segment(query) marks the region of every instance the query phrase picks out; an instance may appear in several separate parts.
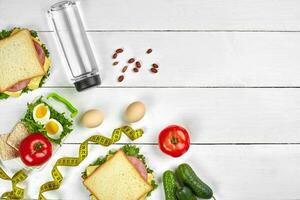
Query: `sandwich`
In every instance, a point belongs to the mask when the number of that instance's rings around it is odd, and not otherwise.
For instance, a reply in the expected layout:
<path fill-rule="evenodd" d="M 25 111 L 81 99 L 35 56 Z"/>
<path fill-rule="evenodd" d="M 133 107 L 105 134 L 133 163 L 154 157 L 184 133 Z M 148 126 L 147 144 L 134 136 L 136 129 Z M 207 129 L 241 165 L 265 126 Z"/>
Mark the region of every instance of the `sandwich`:
<path fill-rule="evenodd" d="M 117 151 L 111 151 L 104 157 L 99 158 L 93 163 L 87 167 L 82 176 L 84 184 L 91 194 L 90 199 L 93 200 L 145 200 L 157 186 L 157 185 L 154 179 L 153 171 L 146 165 L 144 156 L 139 153 L 139 148 L 133 145 L 126 145 Z"/>
<path fill-rule="evenodd" d="M 38 88 L 42 86 L 45 80 L 49 74 L 49 69 L 51 62 L 49 58 L 49 53 L 44 44 L 40 41 L 36 32 L 31 30 L 18 28 L 13 29 L 8 31 L 4 30 L 0 32 L 0 99 L 5 99 L 9 97 L 17 97 L 24 93 Z"/>

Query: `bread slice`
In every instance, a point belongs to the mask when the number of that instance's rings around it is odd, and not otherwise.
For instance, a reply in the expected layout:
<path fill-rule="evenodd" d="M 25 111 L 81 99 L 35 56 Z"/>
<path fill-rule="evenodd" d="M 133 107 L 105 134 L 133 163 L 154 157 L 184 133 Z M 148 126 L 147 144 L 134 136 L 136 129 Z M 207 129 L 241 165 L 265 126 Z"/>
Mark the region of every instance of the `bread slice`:
<path fill-rule="evenodd" d="M 7 144 L 14 148 L 14 149 L 18 150 L 20 144 L 23 139 L 30 135 L 27 128 L 26 127 L 22 122 L 18 122 L 15 126 L 11 133 L 9 135 L 7 139 Z"/>
<path fill-rule="evenodd" d="M 84 180 L 84 184 L 91 193 L 99 200 L 137 200 L 152 190 L 152 186 L 147 183 L 127 158 L 126 154 L 120 149 L 114 156 L 99 167 L 89 176 Z"/>
<path fill-rule="evenodd" d="M 12 147 L 6 143 L 7 139 L 9 135 L 10 134 L 0 134 L 0 161 L 3 160 L 3 161 L 13 159 L 17 157 L 18 157 L 18 151 L 16 150 Z"/>
<path fill-rule="evenodd" d="M 0 92 L 3 92 L 17 83 L 21 81 L 44 75 L 45 73 L 39 61 L 38 56 L 33 43 L 29 30 L 23 29 L 17 33 L 7 38 L 0 41 Z"/>

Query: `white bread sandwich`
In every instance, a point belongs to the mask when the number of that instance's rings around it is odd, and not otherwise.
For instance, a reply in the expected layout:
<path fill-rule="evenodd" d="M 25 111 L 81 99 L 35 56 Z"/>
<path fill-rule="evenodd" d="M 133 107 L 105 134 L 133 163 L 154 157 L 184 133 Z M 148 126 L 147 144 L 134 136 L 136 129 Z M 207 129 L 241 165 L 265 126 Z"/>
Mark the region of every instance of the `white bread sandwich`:
<path fill-rule="evenodd" d="M 20 96 L 24 92 L 25 92 L 39 88 L 44 82 L 45 79 L 47 78 L 50 65 L 49 53 L 44 44 L 39 40 L 35 31 L 31 31 L 27 29 L 15 28 L 8 31 L 4 30 L 0 32 L 0 99 L 5 99 L 11 96 L 16 97 Z"/>
<path fill-rule="evenodd" d="M 154 179 L 153 171 L 149 169 L 145 163 L 145 159 L 143 155 L 139 154 L 139 148 L 132 145 L 126 145 L 117 151 L 110 151 L 108 155 L 103 158 L 99 158 L 96 162 L 87 167 L 82 176 L 84 180 L 83 183 L 90 192 L 92 200 L 145 200 L 157 186 Z"/>

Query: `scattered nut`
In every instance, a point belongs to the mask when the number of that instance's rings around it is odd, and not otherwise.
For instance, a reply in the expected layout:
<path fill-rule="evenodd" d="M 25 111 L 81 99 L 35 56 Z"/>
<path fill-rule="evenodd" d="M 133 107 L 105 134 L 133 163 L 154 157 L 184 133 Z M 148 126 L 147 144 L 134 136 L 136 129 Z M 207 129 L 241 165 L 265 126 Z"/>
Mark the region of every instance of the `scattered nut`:
<path fill-rule="evenodd" d="M 159 66 L 158 65 L 154 63 L 153 65 L 152 63 L 152 67 L 155 68 L 159 68 Z"/>
<path fill-rule="evenodd" d="M 136 66 L 136 68 L 141 68 L 141 64 L 138 60 L 135 64 Z"/>
<path fill-rule="evenodd" d="M 142 62 L 140 61 L 136 61 L 136 59 L 137 58 L 133 57 L 129 59 L 128 59 L 127 63 L 129 64 L 133 64 L 134 65 L 132 69 L 133 71 L 133 72 L 137 73 L 141 70 L 142 66 Z M 113 60 L 117 58 L 120 53 L 124 52 L 124 50 L 123 48 L 120 48 L 116 49 L 112 56 L 112 58 Z M 150 72 L 154 73 L 158 73 L 159 64 L 154 63 L 151 65 Z M 122 68 L 121 72 L 124 73 L 126 72 L 131 65 L 126 65 Z M 124 79 L 125 78 L 124 75 L 120 75 L 117 80 L 119 81 L 117 82 L 122 82 Z M 146 51 L 146 54 L 150 54 L 154 51 L 150 48 L 149 47 Z M 119 63 L 119 61 L 115 61 L 111 64 L 114 66 L 118 65 Z"/>
<path fill-rule="evenodd" d="M 124 50 L 122 48 L 118 48 L 115 52 L 118 54 L 123 52 Z"/>
<path fill-rule="evenodd" d="M 150 48 L 145 52 L 148 54 L 152 53 L 152 49 Z"/>
<path fill-rule="evenodd" d="M 149 70 L 153 73 L 157 73 L 159 71 L 155 68 L 152 68 Z"/>
<path fill-rule="evenodd" d="M 135 58 L 130 58 L 128 61 L 129 64 L 133 63 L 134 61 L 135 63 Z"/>
<path fill-rule="evenodd" d="M 114 59 L 116 59 L 118 55 L 117 53 L 114 53 L 112 57 Z"/>
<path fill-rule="evenodd" d="M 124 73 L 127 71 L 128 67 L 129 66 L 124 66 L 122 70 L 123 74 Z"/>
<path fill-rule="evenodd" d="M 122 75 L 121 74 L 118 78 L 118 82 L 122 82 L 124 80 L 124 76 Z"/>

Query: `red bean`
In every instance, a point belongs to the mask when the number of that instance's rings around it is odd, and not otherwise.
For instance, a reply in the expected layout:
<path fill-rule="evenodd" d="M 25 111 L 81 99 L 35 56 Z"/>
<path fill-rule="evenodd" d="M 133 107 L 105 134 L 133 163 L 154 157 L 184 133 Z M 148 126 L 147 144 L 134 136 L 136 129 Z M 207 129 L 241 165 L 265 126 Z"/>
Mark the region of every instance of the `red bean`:
<path fill-rule="evenodd" d="M 127 71 L 128 67 L 129 66 L 124 66 L 122 70 L 123 74 L 124 73 Z"/>
<path fill-rule="evenodd" d="M 118 55 L 118 53 L 122 53 L 124 50 L 121 48 L 119 48 L 115 51 Z"/>
<path fill-rule="evenodd" d="M 124 75 L 121 75 L 118 77 L 118 81 L 121 82 L 124 80 Z"/>
<path fill-rule="evenodd" d="M 152 53 L 152 49 L 150 48 L 145 52 L 148 54 Z"/>
<path fill-rule="evenodd" d="M 154 64 L 156 63 L 152 64 L 152 67 L 155 68 L 159 68 L 158 64 Z"/>
<path fill-rule="evenodd" d="M 112 57 L 112 59 L 116 59 L 118 55 L 117 53 L 114 53 Z"/>
<path fill-rule="evenodd" d="M 129 64 L 133 63 L 134 61 L 135 63 L 135 58 L 130 58 L 128 61 Z"/>
<path fill-rule="evenodd" d="M 141 68 L 141 64 L 138 60 L 135 64 L 136 66 L 136 68 Z"/>
<path fill-rule="evenodd" d="M 157 73 L 159 71 L 155 68 L 152 68 L 149 70 L 153 73 Z"/>

